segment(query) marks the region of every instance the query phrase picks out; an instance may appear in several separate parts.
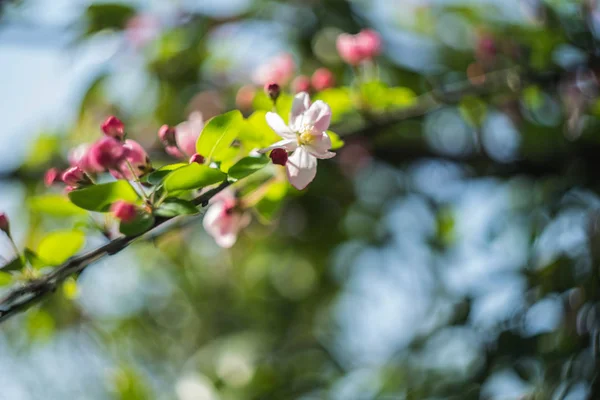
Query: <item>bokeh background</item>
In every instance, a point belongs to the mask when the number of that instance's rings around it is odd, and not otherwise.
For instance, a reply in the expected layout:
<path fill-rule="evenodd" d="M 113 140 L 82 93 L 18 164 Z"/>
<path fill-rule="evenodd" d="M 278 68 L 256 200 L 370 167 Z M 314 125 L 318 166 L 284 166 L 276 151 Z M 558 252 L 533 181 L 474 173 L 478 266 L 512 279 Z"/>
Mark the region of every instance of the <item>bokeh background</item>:
<path fill-rule="evenodd" d="M 374 71 L 385 84 L 405 87 L 417 95 L 433 92 L 443 105 L 431 111 L 367 129 L 363 121 L 339 121 L 338 134 L 360 129 L 330 163 L 319 163 L 319 176 L 301 196 L 290 196 L 271 225 L 252 223 L 232 250 L 219 249 L 197 221 L 94 264 L 47 301 L 0 325 L 0 399 L 167 399 L 190 400 L 279 399 L 537 399 L 600 399 L 600 382 L 596 381 L 600 322 L 600 185 L 598 74 L 600 63 L 600 9 L 593 0 L 295 0 L 143 0 L 111 3 L 82 0 L 0 1 L 0 208 L 9 214 L 19 246 L 34 245 L 42 233 L 73 224 L 71 220 L 40 215 L 28 206 L 30 197 L 47 191 L 41 180 L 46 168 L 64 163 L 68 148 L 98 135 L 100 123 L 108 113 L 122 117 L 134 137 L 161 157 L 156 131 L 162 123 L 177 124 L 196 109 L 207 117 L 244 105 L 238 89 L 254 83 L 256 68 L 285 51 L 293 56 L 300 74 L 324 66 L 333 71 L 339 85 L 350 85 L 353 71 L 339 59 L 334 45 L 337 34 L 369 27 L 381 33 L 384 46 Z M 502 83 L 467 96 L 467 89 L 480 87 L 497 73 Z M 8 242 L 0 242 L 0 255 L 11 258 Z M 103 238 L 89 238 L 87 247 L 100 245 Z"/>

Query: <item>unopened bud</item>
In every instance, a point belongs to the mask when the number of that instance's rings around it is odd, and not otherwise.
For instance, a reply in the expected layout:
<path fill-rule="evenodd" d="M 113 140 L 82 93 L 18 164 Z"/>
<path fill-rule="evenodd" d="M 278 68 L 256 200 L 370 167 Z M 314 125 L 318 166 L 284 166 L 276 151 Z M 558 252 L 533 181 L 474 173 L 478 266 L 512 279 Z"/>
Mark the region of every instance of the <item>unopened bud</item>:
<path fill-rule="evenodd" d="M 280 86 L 276 83 L 274 82 L 270 82 L 272 83 L 267 83 L 264 88 L 265 92 L 270 98 L 275 103 L 280 94 L 281 90 Z"/>
<path fill-rule="evenodd" d="M 118 219 L 124 222 L 131 222 L 136 218 L 137 214 L 137 207 L 133 204 L 125 201 L 119 200 L 112 204 L 110 208 L 111 213 Z"/>
<path fill-rule="evenodd" d="M 104 137 L 91 146 L 88 153 L 87 160 L 92 168 L 97 171 L 105 171 L 103 170 L 118 168 L 119 165 L 123 160 L 126 154 L 122 143 L 114 138 L 108 137 Z"/>
<path fill-rule="evenodd" d="M 176 146 L 176 133 L 175 128 L 165 124 L 161 126 L 158 132 L 158 136 L 161 142 L 165 146 Z"/>
<path fill-rule="evenodd" d="M 288 158 L 288 154 L 286 150 L 281 148 L 277 148 L 272 150 L 269 156 L 272 160 L 273 164 L 284 166 L 286 165 Z"/>
<path fill-rule="evenodd" d="M 203 164 L 205 160 L 205 158 L 201 155 L 197 153 L 196 153 L 189 159 L 189 162 L 190 164 L 194 163 Z"/>
<path fill-rule="evenodd" d="M 311 79 L 311 83 L 314 89 L 318 91 L 324 90 L 328 88 L 331 88 L 335 86 L 335 79 L 333 73 L 329 69 L 325 68 L 318 68 L 313 74 Z"/>
<path fill-rule="evenodd" d="M 44 183 L 46 187 L 49 187 L 59 178 L 60 174 L 60 170 L 56 168 L 52 168 L 47 171 L 46 172 L 44 176 Z"/>
<path fill-rule="evenodd" d="M 90 184 L 91 180 L 79 166 L 73 166 L 65 171 L 62 176 L 62 181 L 68 186 L 78 187 L 84 185 Z"/>
<path fill-rule="evenodd" d="M 124 126 L 123 122 L 114 116 L 110 116 L 102 123 L 101 128 L 105 135 L 119 139 L 122 139 L 124 136 Z"/>
<path fill-rule="evenodd" d="M 0 231 L 2 231 L 5 233 L 10 236 L 10 229 L 8 217 L 5 213 L 1 212 L 0 213 Z"/>

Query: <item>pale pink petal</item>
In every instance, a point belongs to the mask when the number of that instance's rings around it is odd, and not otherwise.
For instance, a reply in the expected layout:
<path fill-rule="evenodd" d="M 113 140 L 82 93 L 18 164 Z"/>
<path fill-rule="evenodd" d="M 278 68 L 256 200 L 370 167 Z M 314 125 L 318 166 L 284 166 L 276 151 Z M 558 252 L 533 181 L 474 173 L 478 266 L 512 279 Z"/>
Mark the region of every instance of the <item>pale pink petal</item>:
<path fill-rule="evenodd" d="M 326 131 L 329 127 L 332 113 L 329 105 L 319 99 L 313 103 L 305 114 L 304 123 L 313 126 L 317 132 L 322 132 Z"/>
<path fill-rule="evenodd" d="M 196 143 L 204 127 L 204 121 L 201 113 L 197 112 L 194 112 L 189 115 L 188 120 L 179 124 L 175 127 L 177 147 L 188 157 L 196 153 Z"/>
<path fill-rule="evenodd" d="M 332 145 L 331 140 L 325 131 L 321 135 L 315 136 L 315 140 L 310 144 L 304 145 L 305 149 L 311 154 L 319 159 L 328 159 L 333 157 L 337 154 L 329 151 Z"/>
<path fill-rule="evenodd" d="M 294 151 L 298 146 L 297 140 L 293 139 L 284 139 L 266 148 L 258 150 L 258 153 L 263 154 L 264 154 L 269 151 L 278 148 L 282 148 L 288 151 Z"/>
<path fill-rule="evenodd" d="M 296 136 L 292 131 L 285 123 L 283 119 L 277 114 L 269 111 L 266 115 L 266 120 L 268 125 L 280 136 L 285 139 L 294 139 Z"/>
<path fill-rule="evenodd" d="M 307 92 L 301 92 L 296 94 L 293 100 L 292 106 L 289 119 L 289 125 L 293 130 L 298 131 L 302 124 L 303 114 L 309 109 L 310 105 L 310 98 Z"/>
<path fill-rule="evenodd" d="M 315 178 L 317 169 L 317 159 L 312 155 L 306 151 L 303 147 L 299 147 L 287 160 L 286 167 L 288 178 L 292 185 L 299 190 L 303 189 Z"/>

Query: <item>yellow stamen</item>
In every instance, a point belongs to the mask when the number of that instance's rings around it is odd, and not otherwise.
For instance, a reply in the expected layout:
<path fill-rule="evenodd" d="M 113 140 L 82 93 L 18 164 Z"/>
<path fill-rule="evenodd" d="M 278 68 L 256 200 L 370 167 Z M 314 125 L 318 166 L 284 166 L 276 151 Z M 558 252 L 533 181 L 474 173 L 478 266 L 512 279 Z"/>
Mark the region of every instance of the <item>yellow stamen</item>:
<path fill-rule="evenodd" d="M 303 132 L 299 137 L 299 143 L 302 144 L 310 144 L 315 141 L 315 136 L 309 131 L 305 132 Z"/>

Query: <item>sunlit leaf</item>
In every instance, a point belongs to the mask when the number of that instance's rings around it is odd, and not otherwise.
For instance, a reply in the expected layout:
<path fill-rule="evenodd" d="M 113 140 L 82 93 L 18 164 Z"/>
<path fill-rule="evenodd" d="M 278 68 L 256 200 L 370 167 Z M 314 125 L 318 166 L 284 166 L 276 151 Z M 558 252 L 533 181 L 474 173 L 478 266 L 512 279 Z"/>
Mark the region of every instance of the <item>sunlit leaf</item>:
<path fill-rule="evenodd" d="M 85 234 L 81 231 L 61 231 L 53 232 L 44 237 L 40 243 L 37 250 L 37 257 L 50 265 L 57 265 L 61 264 L 74 255 L 82 248 L 85 242 Z"/>
<path fill-rule="evenodd" d="M 236 179 L 241 179 L 263 168 L 270 163 L 270 159 L 264 155 L 260 157 L 247 157 L 243 158 L 230 168 L 228 172 L 229 177 Z"/>
<path fill-rule="evenodd" d="M 196 147 L 197 153 L 203 155 L 207 160 L 216 161 L 222 161 L 222 157 L 227 151 L 233 142 L 237 137 L 239 131 L 243 128 L 244 120 L 241 111 L 235 110 L 215 117 L 209 120 L 205 126 L 197 142 Z"/>
<path fill-rule="evenodd" d="M 334 150 L 338 149 L 344 146 L 345 143 L 335 132 L 331 131 L 327 131 L 327 133 L 331 140 L 332 144 L 332 145 L 331 149 Z"/>
<path fill-rule="evenodd" d="M 48 164 L 56 154 L 59 148 L 60 142 L 60 136 L 48 134 L 42 134 L 35 140 L 33 145 L 28 154 L 24 164 L 24 168 L 39 168 Z"/>
<path fill-rule="evenodd" d="M 274 218 L 276 216 L 282 205 L 289 188 L 288 182 L 274 182 L 269 187 L 263 198 L 255 205 L 255 210 L 258 215 L 261 222 L 266 223 L 270 223 Z"/>
<path fill-rule="evenodd" d="M 32 339 L 41 340 L 48 340 L 52 337 L 55 330 L 55 322 L 51 315 L 42 309 L 38 309 L 27 313 L 26 327 L 28 334 Z"/>
<path fill-rule="evenodd" d="M 164 166 L 155 171 L 148 175 L 146 179 L 148 183 L 155 185 L 160 184 L 165 177 L 170 173 L 175 170 L 188 165 L 189 164 L 183 163 L 175 163 L 177 164 L 172 164 Z"/>
<path fill-rule="evenodd" d="M 154 223 L 154 218 L 151 214 L 145 213 L 137 215 L 136 219 L 130 222 L 121 222 L 119 228 L 121 233 L 127 236 L 137 236 L 142 234 L 146 232 L 153 227 Z"/>
<path fill-rule="evenodd" d="M 17 257 L 13 259 L 9 262 L 2 266 L 1 265 L 1 270 L 6 272 L 7 271 L 14 271 L 21 270 L 23 266 L 23 262 L 21 258 L 22 257 Z"/>
<path fill-rule="evenodd" d="M 48 195 L 36 196 L 28 200 L 29 207 L 32 211 L 56 217 L 65 217 L 86 215 L 86 212 L 72 203 L 67 196 L 63 195 L 50 194 Z"/>
<path fill-rule="evenodd" d="M 475 127 L 480 127 L 483 123 L 485 119 L 487 111 L 487 107 L 485 103 L 480 99 L 474 96 L 465 96 L 461 101 L 459 107 L 460 112 L 466 122 Z"/>
<path fill-rule="evenodd" d="M 2 271 L 0 271 L 0 287 L 2 287 L 10 285 L 13 281 L 13 275 L 12 275 L 9 273 Z"/>
<path fill-rule="evenodd" d="M 164 181 L 164 189 L 169 192 L 181 190 L 188 190 L 197 189 L 217 183 L 221 182 L 225 179 L 227 175 L 217 169 L 211 168 L 205 165 L 201 165 L 196 163 L 193 163 L 180 168 L 172 172 Z"/>
<path fill-rule="evenodd" d="M 85 188 L 72 191 L 68 195 L 71 201 L 77 206 L 87 210 L 101 212 L 106 212 L 112 203 L 118 200 L 123 200 L 129 202 L 136 202 L 139 198 L 137 192 L 132 188 L 128 182 L 119 179 L 119 181 L 90 186 Z"/>
<path fill-rule="evenodd" d="M 354 110 L 350 89 L 346 88 L 330 88 L 332 89 L 327 89 L 320 92 L 314 97 L 314 100 L 321 100 L 328 104 L 332 111 L 332 122 L 337 122 L 346 114 Z"/>
<path fill-rule="evenodd" d="M 173 217 L 180 215 L 184 215 L 195 214 L 199 212 L 197 208 L 192 202 L 181 199 L 173 198 L 171 199 L 166 199 L 154 212 L 155 215 L 168 218 Z"/>

